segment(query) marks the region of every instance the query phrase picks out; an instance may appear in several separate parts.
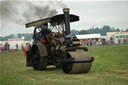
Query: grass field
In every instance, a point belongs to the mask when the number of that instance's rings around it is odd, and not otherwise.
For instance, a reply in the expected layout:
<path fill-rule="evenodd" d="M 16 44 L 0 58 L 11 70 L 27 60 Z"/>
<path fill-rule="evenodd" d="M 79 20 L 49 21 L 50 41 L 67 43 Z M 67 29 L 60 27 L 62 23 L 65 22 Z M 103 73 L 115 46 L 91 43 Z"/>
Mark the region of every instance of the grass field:
<path fill-rule="evenodd" d="M 47 69 L 46 71 L 36 71 L 31 68 L 26 67 L 25 64 L 25 55 L 24 57 L 22 51 L 15 52 L 11 53 L 1 53 L 0 56 L 0 85 L 128 85 L 128 44 L 124 44 L 126 45 L 117 45 L 107 46 L 89 47 L 89 52 L 91 56 L 94 56 L 95 60 L 92 64 L 92 67 L 89 73 L 79 74 L 66 74 L 60 69 L 56 69 L 52 67 Z"/>

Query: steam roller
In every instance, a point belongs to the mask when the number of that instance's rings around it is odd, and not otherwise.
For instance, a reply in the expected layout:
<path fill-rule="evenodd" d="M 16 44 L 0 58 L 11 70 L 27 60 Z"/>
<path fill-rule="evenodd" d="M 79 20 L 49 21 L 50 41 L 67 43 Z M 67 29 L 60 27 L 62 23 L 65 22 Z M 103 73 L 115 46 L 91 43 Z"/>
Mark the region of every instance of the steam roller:
<path fill-rule="evenodd" d="M 70 74 L 75 73 L 85 73 L 89 72 L 90 68 L 91 68 L 91 64 L 94 59 L 88 53 L 88 48 L 80 44 L 80 39 L 78 39 L 76 35 L 72 35 L 70 32 L 70 23 L 72 22 L 79 21 L 79 16 L 72 14 L 69 13 L 69 8 L 64 8 L 63 10 L 63 14 L 61 14 L 46 18 L 31 22 L 26 24 L 26 28 L 35 26 L 35 28 L 33 32 L 33 41 L 32 45 L 28 45 L 28 48 L 26 58 L 26 65 L 29 67 L 33 67 L 34 70 L 44 70 L 48 68 L 46 67 L 50 65 L 54 65 L 58 68 L 62 68 L 65 74 L 66 73 Z"/>

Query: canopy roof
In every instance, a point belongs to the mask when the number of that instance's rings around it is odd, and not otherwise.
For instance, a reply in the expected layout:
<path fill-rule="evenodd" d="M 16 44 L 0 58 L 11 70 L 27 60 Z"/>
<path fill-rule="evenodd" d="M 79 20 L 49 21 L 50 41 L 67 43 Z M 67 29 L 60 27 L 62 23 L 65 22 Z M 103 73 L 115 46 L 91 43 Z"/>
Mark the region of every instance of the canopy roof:
<path fill-rule="evenodd" d="M 50 23 L 52 25 L 58 25 L 62 23 L 64 23 L 64 14 L 61 14 L 54 16 L 50 18 L 47 18 L 39 20 L 32 22 L 26 24 L 26 28 L 39 25 L 41 24 Z M 72 14 L 70 14 L 70 22 L 80 21 L 79 20 L 79 16 Z"/>
<path fill-rule="evenodd" d="M 51 19 L 50 23 L 53 24 L 57 24 L 64 23 L 64 14 L 59 14 L 61 15 L 58 15 L 51 17 Z M 70 15 L 70 22 L 80 21 L 79 20 L 79 16 L 78 16 L 71 14 Z"/>

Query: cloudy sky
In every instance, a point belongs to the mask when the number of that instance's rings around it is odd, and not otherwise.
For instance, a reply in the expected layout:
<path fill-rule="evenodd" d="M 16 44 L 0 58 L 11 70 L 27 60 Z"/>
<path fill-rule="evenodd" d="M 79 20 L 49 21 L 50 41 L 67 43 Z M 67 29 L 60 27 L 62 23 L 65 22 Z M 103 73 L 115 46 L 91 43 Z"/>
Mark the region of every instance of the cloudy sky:
<path fill-rule="evenodd" d="M 52 0 L 47 1 L 41 0 L 28 0 L 29 2 L 24 1 L 20 0 L 0 0 L 0 36 L 5 36 L 14 33 L 32 33 L 33 29 L 34 28 L 25 28 L 25 23 L 40 19 L 44 17 L 51 16 L 61 13 L 63 8 L 66 7 L 70 8 L 70 13 L 75 14 L 80 16 L 80 21 L 71 24 L 71 29 L 81 30 L 84 29 L 86 30 L 92 27 L 92 26 L 101 28 L 104 25 L 108 25 L 112 27 L 119 28 L 124 30 L 128 28 L 128 1 L 126 0 L 111 0 L 113 1 L 107 0 L 95 0 L 87 1 L 89 0 L 80 1 L 76 0 L 66 1 L 65 0 L 61 1 L 56 0 L 52 1 Z"/>

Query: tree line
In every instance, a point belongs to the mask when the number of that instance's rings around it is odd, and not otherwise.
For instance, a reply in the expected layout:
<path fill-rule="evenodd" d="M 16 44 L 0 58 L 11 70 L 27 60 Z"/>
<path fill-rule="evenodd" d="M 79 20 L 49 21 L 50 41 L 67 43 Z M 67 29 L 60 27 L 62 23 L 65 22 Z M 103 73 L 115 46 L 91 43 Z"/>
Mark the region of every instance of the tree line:
<path fill-rule="evenodd" d="M 3 37 L 0 36 L 0 41 L 6 41 L 11 38 L 20 38 L 24 37 L 24 40 L 27 41 L 32 39 L 32 35 L 34 34 L 31 33 L 20 33 L 16 34 L 11 34 L 7 36 Z"/>
<path fill-rule="evenodd" d="M 75 35 L 88 34 L 100 33 L 102 35 L 106 35 L 107 32 L 128 32 L 128 28 L 125 30 L 121 30 L 118 28 L 111 27 L 107 25 L 104 25 L 104 26 L 100 28 L 96 27 L 97 28 L 91 28 L 87 30 L 83 30 L 85 29 L 79 31 L 77 30 L 71 30 L 71 34 Z M 25 42 L 27 40 L 31 40 L 32 39 L 32 35 L 34 34 L 31 33 L 20 33 L 16 34 L 11 34 L 7 36 L 3 37 L 0 36 L 0 41 L 6 41 L 10 38 L 21 38 L 23 35 L 25 38 Z"/>
<path fill-rule="evenodd" d="M 121 28 L 121 30 L 118 28 L 111 27 L 107 25 L 102 26 L 104 27 L 98 28 L 100 27 L 92 28 L 91 28 L 87 30 L 79 30 L 81 31 L 75 30 L 71 30 L 71 34 L 79 34 L 77 35 L 84 34 L 90 34 L 99 33 L 103 36 L 104 34 L 105 36 L 107 32 L 128 32 L 128 27 L 126 30 L 122 30 Z"/>

